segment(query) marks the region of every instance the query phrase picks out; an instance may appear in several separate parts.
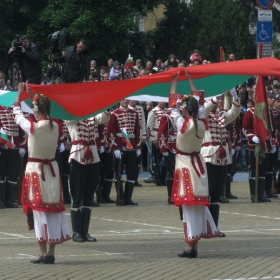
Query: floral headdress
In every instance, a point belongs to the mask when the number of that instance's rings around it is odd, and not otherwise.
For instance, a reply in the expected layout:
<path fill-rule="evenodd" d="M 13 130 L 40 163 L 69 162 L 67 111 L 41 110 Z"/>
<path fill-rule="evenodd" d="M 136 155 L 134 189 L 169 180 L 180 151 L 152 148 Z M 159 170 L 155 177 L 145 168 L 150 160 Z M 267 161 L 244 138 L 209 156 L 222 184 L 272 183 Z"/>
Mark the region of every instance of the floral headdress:
<path fill-rule="evenodd" d="M 32 107 L 33 107 L 35 111 L 38 111 L 38 106 L 40 98 L 44 96 L 43 94 L 39 93 L 38 93 L 34 95 L 32 103 Z"/>
<path fill-rule="evenodd" d="M 182 105 L 181 106 L 185 108 L 187 108 L 187 102 L 189 97 L 191 97 L 191 95 L 183 95 L 182 98 Z"/>

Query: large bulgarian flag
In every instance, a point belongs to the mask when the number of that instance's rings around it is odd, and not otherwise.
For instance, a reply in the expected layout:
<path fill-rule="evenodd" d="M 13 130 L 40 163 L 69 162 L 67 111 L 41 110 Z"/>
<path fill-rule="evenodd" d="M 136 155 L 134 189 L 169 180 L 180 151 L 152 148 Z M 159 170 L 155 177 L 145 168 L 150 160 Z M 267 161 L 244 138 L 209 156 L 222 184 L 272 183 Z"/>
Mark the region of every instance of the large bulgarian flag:
<path fill-rule="evenodd" d="M 12 143 L 6 134 L 5 130 L 2 127 L 0 130 L 0 143 L 3 144 L 7 144 L 7 146 L 11 149 L 13 148 L 13 144 Z"/>
<path fill-rule="evenodd" d="M 153 101 L 157 101 L 162 98 L 168 98 L 173 77 L 179 75 L 176 89 L 176 93 L 181 94 L 186 94 L 191 92 L 190 87 L 185 74 L 185 70 L 191 75 L 198 90 L 204 90 L 206 98 L 225 92 L 237 85 L 242 83 L 249 79 L 252 75 L 263 76 L 279 76 L 280 72 L 280 60 L 273 58 L 264 58 L 262 59 L 254 59 L 240 60 L 233 63 L 222 62 L 183 68 L 174 68 L 167 71 L 155 74 L 127 80 L 109 82 L 87 83 L 60 84 L 50 85 L 30 85 L 33 94 L 39 92 L 49 97 L 52 104 L 51 117 L 53 117 L 67 120 L 84 119 L 103 111 L 125 98 L 129 98 L 137 100 Z M 16 96 L 15 92 L 2 92 L 0 94 L 0 104 L 6 106 L 11 106 L 14 102 Z M 23 101 L 27 98 L 27 93 L 22 96 Z"/>

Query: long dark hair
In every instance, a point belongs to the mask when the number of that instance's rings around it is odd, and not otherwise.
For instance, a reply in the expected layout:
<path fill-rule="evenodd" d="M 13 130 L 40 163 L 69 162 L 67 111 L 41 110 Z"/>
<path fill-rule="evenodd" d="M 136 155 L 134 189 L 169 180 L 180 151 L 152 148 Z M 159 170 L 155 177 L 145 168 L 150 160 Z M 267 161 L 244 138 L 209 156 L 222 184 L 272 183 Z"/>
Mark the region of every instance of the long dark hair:
<path fill-rule="evenodd" d="M 196 137 L 200 139 L 203 137 L 199 137 L 197 133 L 198 128 L 197 125 L 197 119 L 199 106 L 198 102 L 195 97 L 190 96 L 189 98 L 188 96 L 186 110 L 187 110 L 190 116 L 192 116 L 196 131 Z"/>
<path fill-rule="evenodd" d="M 47 116 L 48 116 L 49 120 L 49 123 L 52 131 L 53 128 L 53 124 L 52 121 L 50 117 L 51 104 L 49 99 L 45 96 L 41 96 L 39 99 L 38 104 L 38 111 Z"/>

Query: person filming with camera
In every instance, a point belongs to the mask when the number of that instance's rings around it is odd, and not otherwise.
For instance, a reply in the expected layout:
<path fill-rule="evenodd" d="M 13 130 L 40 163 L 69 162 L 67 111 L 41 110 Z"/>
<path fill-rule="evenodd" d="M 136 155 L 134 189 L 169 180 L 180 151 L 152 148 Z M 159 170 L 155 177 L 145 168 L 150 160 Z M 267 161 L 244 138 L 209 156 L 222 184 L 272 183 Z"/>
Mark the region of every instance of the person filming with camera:
<path fill-rule="evenodd" d="M 12 46 L 8 51 L 8 59 L 11 64 L 18 63 L 22 78 L 22 82 L 28 81 L 29 83 L 36 84 L 40 84 L 42 78 L 41 57 L 38 48 L 35 44 L 30 42 L 26 35 L 21 36 L 17 35 L 17 38 L 13 41 Z"/>

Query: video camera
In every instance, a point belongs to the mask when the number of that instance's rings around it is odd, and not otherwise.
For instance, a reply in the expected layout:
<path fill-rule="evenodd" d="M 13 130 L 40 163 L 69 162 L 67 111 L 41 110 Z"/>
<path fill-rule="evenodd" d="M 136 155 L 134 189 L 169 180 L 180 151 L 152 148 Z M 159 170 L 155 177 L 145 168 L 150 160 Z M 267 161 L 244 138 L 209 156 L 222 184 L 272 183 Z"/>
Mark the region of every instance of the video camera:
<path fill-rule="evenodd" d="M 24 42 L 21 42 L 20 39 L 20 35 L 17 34 L 15 39 L 14 39 L 12 43 L 12 47 L 14 47 L 14 49 L 12 53 L 11 54 L 11 58 L 13 62 L 14 63 L 18 63 L 20 60 L 21 59 L 20 54 L 22 50 L 22 47 L 24 47 Z"/>
<path fill-rule="evenodd" d="M 66 28 L 63 28 L 59 31 L 57 31 L 52 34 L 51 33 L 48 37 L 48 39 L 51 49 L 51 53 L 60 53 L 63 48 L 71 43 L 71 39 L 70 34 Z"/>

